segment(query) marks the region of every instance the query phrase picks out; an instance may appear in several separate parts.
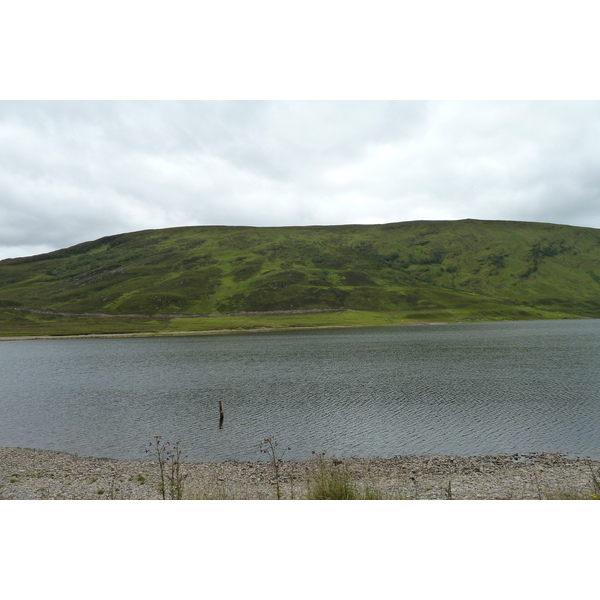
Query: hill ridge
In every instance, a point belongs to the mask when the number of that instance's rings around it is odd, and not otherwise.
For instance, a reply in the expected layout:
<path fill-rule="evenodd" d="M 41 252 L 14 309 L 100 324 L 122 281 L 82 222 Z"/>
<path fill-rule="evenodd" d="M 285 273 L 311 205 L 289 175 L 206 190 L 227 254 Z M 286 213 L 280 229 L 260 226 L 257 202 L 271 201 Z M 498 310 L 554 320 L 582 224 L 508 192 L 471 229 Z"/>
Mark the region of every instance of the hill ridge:
<path fill-rule="evenodd" d="M 41 255 L 0 260 L 0 326 L 19 312 L 6 310 L 26 308 L 75 315 L 107 314 L 113 317 L 136 314 L 158 318 L 175 318 L 257 313 L 270 314 L 280 311 L 327 311 L 349 309 L 374 313 L 396 313 L 400 319 L 450 321 L 466 317 L 491 319 L 600 317 L 600 229 L 531 222 L 464 219 L 455 221 L 415 221 L 370 225 L 323 225 L 275 227 L 228 226 L 190 226 L 144 230 L 107 236 Z"/>

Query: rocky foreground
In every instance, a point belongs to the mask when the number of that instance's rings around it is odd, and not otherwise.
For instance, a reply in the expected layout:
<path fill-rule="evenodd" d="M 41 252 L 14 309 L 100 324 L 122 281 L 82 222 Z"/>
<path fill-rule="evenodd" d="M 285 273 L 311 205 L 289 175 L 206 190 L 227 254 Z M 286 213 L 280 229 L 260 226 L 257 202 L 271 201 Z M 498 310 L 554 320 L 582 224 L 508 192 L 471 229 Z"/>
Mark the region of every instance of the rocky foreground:
<path fill-rule="evenodd" d="M 558 454 L 541 453 L 529 455 L 505 455 L 478 457 L 438 456 L 406 456 L 390 458 L 328 460 L 325 464 L 330 471 L 347 471 L 358 489 L 372 488 L 384 499 L 457 499 L 498 500 L 591 498 L 594 473 L 600 479 L 600 461 L 567 458 Z M 126 461 L 101 458 L 88 458 L 55 451 L 1 447 L 0 452 L 0 499 L 29 500 L 48 499 L 71 500 L 113 499 L 120 500 L 154 500 L 163 498 L 159 492 L 160 475 L 158 462 L 149 460 Z M 266 462 L 257 463 L 229 461 L 222 463 L 183 463 L 184 499 L 276 499 L 276 482 L 272 466 Z M 286 461 L 281 468 L 279 480 L 283 499 L 299 499 L 306 497 L 309 481 L 314 480 L 318 471 L 318 460 L 306 461 Z"/>

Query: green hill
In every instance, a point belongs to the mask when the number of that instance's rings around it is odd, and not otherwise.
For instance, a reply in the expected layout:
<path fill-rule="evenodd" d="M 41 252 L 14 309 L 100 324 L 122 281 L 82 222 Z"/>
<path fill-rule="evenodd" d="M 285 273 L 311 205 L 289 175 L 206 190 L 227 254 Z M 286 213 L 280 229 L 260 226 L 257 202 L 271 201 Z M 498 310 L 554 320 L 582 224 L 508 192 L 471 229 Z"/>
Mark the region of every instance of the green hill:
<path fill-rule="evenodd" d="M 461 221 L 427 221 L 369 225 L 258 228 L 248 227 L 182 227 L 114 235 L 39 256 L 0 261 L 0 335 L 187 330 L 228 327 L 355 324 L 476 319 L 565 318 L 600 317 L 600 230 L 539 223 L 465 220 Z M 351 309 L 343 312 L 306 315 L 275 315 L 236 317 L 161 317 L 156 315 L 224 314 L 245 311 L 284 311 L 310 309 Z M 102 313 L 109 316 L 87 315 L 83 313 Z M 66 317 L 52 313 L 75 313 Z"/>

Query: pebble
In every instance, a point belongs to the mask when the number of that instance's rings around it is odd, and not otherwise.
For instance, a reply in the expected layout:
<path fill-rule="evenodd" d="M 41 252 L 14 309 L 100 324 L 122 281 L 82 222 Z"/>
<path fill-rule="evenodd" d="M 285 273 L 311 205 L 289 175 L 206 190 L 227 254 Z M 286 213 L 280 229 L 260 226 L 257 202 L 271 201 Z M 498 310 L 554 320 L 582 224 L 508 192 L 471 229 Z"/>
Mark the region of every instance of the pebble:
<path fill-rule="evenodd" d="M 327 468 L 347 471 L 359 488 L 366 486 L 379 490 L 384 499 L 457 499 L 492 499 L 515 500 L 577 497 L 587 499 L 592 493 L 593 472 L 600 480 L 600 461 L 579 458 L 571 459 L 559 454 L 538 453 L 530 454 L 467 457 L 455 456 L 400 456 L 393 458 L 364 458 L 327 460 Z M 104 500 L 158 500 L 163 498 L 159 491 L 160 476 L 158 462 L 150 460 L 120 460 L 79 456 L 63 452 L 22 448 L 0 447 L 0 499 L 27 500 L 53 499 Z M 269 462 L 250 462 L 229 461 L 221 463 L 183 462 L 184 499 L 276 499 L 274 472 Z M 302 461 L 285 461 L 280 470 L 280 485 L 283 498 L 301 498 L 306 495 L 308 480 L 314 477 L 318 466 L 316 460 Z"/>

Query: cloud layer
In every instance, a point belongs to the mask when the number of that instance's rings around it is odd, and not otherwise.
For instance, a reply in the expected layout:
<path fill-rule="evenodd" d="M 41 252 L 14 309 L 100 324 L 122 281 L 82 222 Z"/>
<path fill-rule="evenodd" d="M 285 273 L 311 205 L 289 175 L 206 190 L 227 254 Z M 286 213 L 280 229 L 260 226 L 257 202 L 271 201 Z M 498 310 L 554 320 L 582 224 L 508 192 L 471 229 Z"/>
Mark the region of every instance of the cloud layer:
<path fill-rule="evenodd" d="M 600 228 L 600 102 L 415 102 L 303 101 L 65 102 L 0 102 L 0 258 L 40 253 L 120 232 L 185 225 L 241 225 L 264 226 L 394 222 L 422 219 L 454 219 L 469 218 L 538 221 Z"/>

